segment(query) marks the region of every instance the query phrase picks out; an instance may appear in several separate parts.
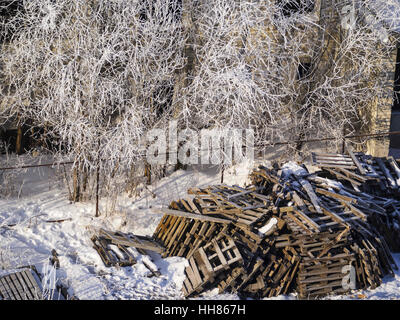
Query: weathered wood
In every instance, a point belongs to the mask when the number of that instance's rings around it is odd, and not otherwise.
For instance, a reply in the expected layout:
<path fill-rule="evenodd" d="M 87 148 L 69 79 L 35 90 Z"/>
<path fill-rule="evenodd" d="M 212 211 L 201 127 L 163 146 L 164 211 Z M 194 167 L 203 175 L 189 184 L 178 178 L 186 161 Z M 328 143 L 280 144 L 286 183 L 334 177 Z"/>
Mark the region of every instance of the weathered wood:
<path fill-rule="evenodd" d="M 32 275 L 31 270 L 23 270 L 23 271 L 11 273 L 0 278 L 0 296 L 7 300 L 39 300 L 43 299 L 42 292 L 37 282 Z"/>
<path fill-rule="evenodd" d="M 131 234 L 128 236 L 121 233 L 118 235 L 110 231 L 104 229 L 100 229 L 100 234 L 104 237 L 108 238 L 113 244 L 125 246 L 129 247 L 129 246 L 142 249 L 153 251 L 159 253 L 163 253 L 165 249 L 159 244 L 152 239 L 147 237 L 139 236 Z"/>
<path fill-rule="evenodd" d="M 231 220 L 226 219 L 216 218 L 209 216 L 194 214 L 177 210 L 173 210 L 165 208 L 161 209 L 154 209 L 153 207 L 152 212 L 157 213 L 161 213 L 170 215 L 194 219 L 203 221 L 207 221 L 219 223 L 223 223 L 227 224 L 231 223 Z"/>
<path fill-rule="evenodd" d="M 184 199 L 171 204 L 169 211 L 157 210 L 165 215 L 155 231 L 155 237 L 165 244 L 169 255 L 185 256 L 190 262 L 184 289 L 185 295 L 193 295 L 217 286 L 221 292 L 228 290 L 256 298 L 272 296 L 297 291 L 300 297 L 316 297 L 330 293 L 347 292 L 339 284 L 346 275 L 342 273 L 343 267 L 352 264 L 356 271 L 356 277 L 360 287 L 365 288 L 379 285 L 384 275 L 390 275 L 394 266 L 390 258 L 390 252 L 376 239 L 379 231 L 388 239 L 393 229 L 390 225 L 400 211 L 400 202 L 386 195 L 386 191 L 393 195 L 390 178 L 383 168 L 379 168 L 374 157 L 353 153 L 353 157 L 348 155 L 312 155 L 313 162 L 323 169 L 300 177 L 295 174 L 283 177 L 281 165 L 275 164 L 269 168 L 261 166 L 251 174 L 252 185 L 245 188 L 234 186 L 220 185 L 201 188 L 193 188 L 189 191 L 196 196 L 192 202 Z M 270 228 L 264 235 L 260 231 L 273 220 L 280 221 L 280 228 Z M 396 171 L 389 161 L 383 160 L 388 172 L 397 179 Z M 335 180 L 341 183 L 332 183 L 324 177 Z M 233 244 L 225 239 L 232 239 Z"/>
<path fill-rule="evenodd" d="M 351 147 L 346 146 L 347 148 L 347 150 L 351 158 L 359 171 L 362 175 L 365 175 L 366 173 L 365 169 L 363 167 L 354 154 L 350 148 Z"/>

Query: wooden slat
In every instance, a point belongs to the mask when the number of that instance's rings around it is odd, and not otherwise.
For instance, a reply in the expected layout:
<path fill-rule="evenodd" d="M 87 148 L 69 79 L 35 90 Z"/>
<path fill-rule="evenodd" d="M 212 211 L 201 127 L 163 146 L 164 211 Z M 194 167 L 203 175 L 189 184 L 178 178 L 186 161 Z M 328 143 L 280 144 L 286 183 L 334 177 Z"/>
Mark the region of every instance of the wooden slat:
<path fill-rule="evenodd" d="M 13 283 L 15 287 L 18 292 L 21 299 L 24 300 L 28 300 L 28 295 L 18 279 L 17 278 L 15 273 L 11 274 L 10 273 L 9 277 Z"/>
<path fill-rule="evenodd" d="M 391 187 L 396 188 L 398 187 L 395 180 L 386 167 L 383 161 L 379 158 L 375 158 L 376 161 L 382 172 L 385 176 L 389 182 Z"/>
<path fill-rule="evenodd" d="M 366 171 L 365 170 L 352 151 L 351 148 L 346 145 L 347 150 L 354 163 L 358 169 L 359 171 L 362 175 L 366 175 Z"/>
<path fill-rule="evenodd" d="M 311 185 L 307 180 L 303 179 L 299 179 L 299 181 L 302 186 L 308 195 L 313 205 L 318 213 L 322 213 L 322 210 L 319 204 L 319 202 L 318 198 L 314 192 L 314 191 Z"/>
<path fill-rule="evenodd" d="M 22 300 L 22 299 L 19 292 L 15 286 L 12 280 L 11 279 L 10 275 L 3 277 L 3 279 L 10 289 L 13 295 L 15 300 Z"/>
<path fill-rule="evenodd" d="M 4 299 L 10 300 L 14 300 L 16 299 L 8 283 L 4 277 L 2 278 L 0 278 L 0 289 L 2 288 L 1 294 L 6 298 Z"/>
<path fill-rule="evenodd" d="M 36 298 L 34 299 L 39 300 L 43 299 L 42 292 L 42 291 L 32 274 L 33 273 L 29 270 L 24 270 L 26 271 L 22 272 L 22 275 L 25 280 L 31 291 L 31 294 Z"/>
<path fill-rule="evenodd" d="M 158 213 L 169 214 L 169 215 L 182 217 L 194 219 L 204 221 L 208 221 L 212 222 L 228 224 L 231 223 L 231 220 L 218 218 L 213 217 L 209 216 L 194 214 L 177 210 L 174 210 L 165 208 L 161 209 L 157 209 L 153 208 L 151 212 Z"/>

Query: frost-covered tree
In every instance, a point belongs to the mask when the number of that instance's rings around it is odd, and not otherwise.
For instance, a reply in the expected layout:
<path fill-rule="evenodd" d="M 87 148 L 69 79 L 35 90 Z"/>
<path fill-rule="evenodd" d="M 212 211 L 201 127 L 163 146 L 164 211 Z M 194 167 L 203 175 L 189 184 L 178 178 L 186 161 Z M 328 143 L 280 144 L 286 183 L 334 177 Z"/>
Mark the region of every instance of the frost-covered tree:
<path fill-rule="evenodd" d="M 39 0 L 35 1 L 20 1 L 22 10 L 16 11 L 13 19 L 8 19 L 3 30 L 9 30 L 14 20 L 19 22 L 19 27 L 8 42 L 4 42 L 0 55 L 2 65 L 3 105 L 7 106 L 8 116 L 14 113 L 26 119 L 32 119 L 37 125 L 46 126 L 48 135 L 61 141 L 60 155 L 69 156 L 74 160 L 75 200 L 79 197 L 79 174 L 96 172 L 103 159 L 108 160 L 101 167 L 102 175 L 112 174 L 118 167 L 129 167 L 143 156 L 142 139 L 147 130 L 163 121 L 161 116 L 168 115 L 175 71 L 183 66 L 182 47 L 185 38 L 179 23 L 180 6 L 178 1 L 149 0 L 133 1 L 107 0 L 79 1 L 71 0 Z"/>
<path fill-rule="evenodd" d="M 1 9 L 12 13 L 2 20 L 1 77 L 1 112 L 8 117 L 16 115 L 22 119 L 31 119 L 35 124 L 46 127 L 47 134 L 61 141 L 59 154 L 74 159 L 75 201 L 79 193 L 79 177 L 101 171 L 102 176 L 110 178 L 143 160 L 146 146 L 146 132 L 155 127 L 166 127 L 169 120 L 177 120 L 180 129 L 225 128 L 239 129 L 252 128 L 256 134 L 256 143 L 269 144 L 278 141 L 334 136 L 338 139 L 368 125 L 368 105 L 388 94 L 382 75 L 388 71 L 382 61 L 387 60 L 395 46 L 392 33 L 398 19 L 392 12 L 400 12 L 397 1 L 287 0 L 266 1 L 250 0 L 216 0 L 212 1 L 178 0 L 90 0 L 86 1 L 64 0 L 0 1 Z"/>
<path fill-rule="evenodd" d="M 349 1 L 325 0 L 319 1 L 303 0 L 258 1 L 217 0 L 210 3 L 206 1 L 192 2 L 188 5 L 190 30 L 192 67 L 187 73 L 187 78 L 182 90 L 185 94 L 180 97 L 181 117 L 195 126 L 254 128 L 256 132 L 256 143 L 267 144 L 278 141 L 318 138 L 334 136 L 339 140 L 346 134 L 350 134 L 368 127 L 368 106 L 391 93 L 393 89 L 384 75 L 391 71 L 383 62 L 390 59 L 396 45 L 392 33 L 400 20 L 392 12 L 400 12 L 399 1 Z"/>

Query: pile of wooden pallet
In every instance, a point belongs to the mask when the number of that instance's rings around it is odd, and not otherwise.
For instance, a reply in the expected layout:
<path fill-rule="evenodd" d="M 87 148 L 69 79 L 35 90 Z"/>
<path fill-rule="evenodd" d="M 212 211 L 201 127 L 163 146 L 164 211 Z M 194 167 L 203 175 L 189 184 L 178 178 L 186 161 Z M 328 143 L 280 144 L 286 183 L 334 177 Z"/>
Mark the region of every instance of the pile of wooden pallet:
<path fill-rule="evenodd" d="M 389 162 L 382 160 L 387 172 L 374 167 L 381 162 L 375 158 L 371 158 L 372 164 L 367 161 L 367 156 L 351 153 L 338 162 L 331 158 L 323 162 L 328 156 L 313 155 L 315 170 L 309 170 L 303 165 L 301 175 L 276 164 L 270 168 L 260 167 L 251 174 L 252 185 L 243 188 L 236 186 L 221 185 L 190 189 L 188 197 L 172 202 L 168 208 L 154 210 L 164 214 L 153 236 L 165 249 L 162 253 L 163 257 L 178 256 L 187 258 L 189 262 L 183 288 L 185 296 L 190 297 L 214 288 L 248 297 L 262 298 L 297 292 L 300 298 L 320 297 L 327 294 L 348 292 L 352 289 L 359 289 L 379 286 L 383 276 L 393 274 L 393 269 L 398 269 L 389 251 L 396 251 L 400 242 L 399 230 L 400 220 L 397 210 L 400 205 L 394 194 L 396 190 L 388 179 L 389 173 L 393 177 L 396 172 L 397 162 L 389 168 Z M 388 197 L 368 190 L 376 185 L 389 189 Z M 378 176 L 371 178 L 372 167 Z M 360 173 L 360 167 L 366 170 Z"/>
<path fill-rule="evenodd" d="M 379 232 L 384 238 L 392 251 L 400 251 L 400 241 L 399 237 L 392 237 L 400 232 L 400 169 L 396 160 L 392 157 L 374 157 L 360 153 L 353 153 L 348 150 L 351 157 L 346 155 L 326 154 L 312 154 L 312 163 L 321 170 L 317 176 L 333 179 L 341 183 L 340 193 L 355 198 L 358 203 L 368 216 L 369 221 Z M 346 158 L 346 163 L 339 159 L 343 159 Z"/>
<path fill-rule="evenodd" d="M 354 153 L 348 149 L 349 155 L 339 154 L 321 154 L 311 153 L 311 161 L 312 165 L 321 168 L 325 173 L 341 181 L 345 181 L 348 186 L 358 192 L 363 191 L 373 195 L 382 196 L 386 197 L 389 195 L 399 200 L 400 182 L 400 169 L 396 160 L 392 157 L 375 157 L 361 153 Z"/>

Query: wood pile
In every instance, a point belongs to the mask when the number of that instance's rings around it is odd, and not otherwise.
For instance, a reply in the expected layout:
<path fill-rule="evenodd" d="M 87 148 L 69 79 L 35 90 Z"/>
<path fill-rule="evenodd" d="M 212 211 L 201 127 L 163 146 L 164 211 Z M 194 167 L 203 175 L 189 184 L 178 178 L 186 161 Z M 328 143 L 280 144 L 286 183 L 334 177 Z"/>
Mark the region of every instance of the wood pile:
<path fill-rule="evenodd" d="M 348 292 L 352 289 L 374 288 L 380 285 L 385 275 L 392 275 L 397 268 L 390 251 L 399 251 L 400 237 L 398 226 L 400 222 L 398 194 L 398 163 L 393 159 L 373 158 L 359 153 L 355 154 L 350 151 L 348 155 L 312 154 L 313 167 L 299 166 L 292 168 L 275 164 L 271 167 L 260 167 L 251 174 L 252 185 L 245 187 L 221 185 L 189 189 L 189 197 L 172 202 L 168 208 L 153 210 L 164 214 L 152 237 L 164 247 L 163 257 L 180 256 L 188 259 L 189 265 L 185 271 L 187 277 L 182 290 L 187 298 L 217 287 L 220 292 L 232 292 L 244 297 L 262 298 L 297 292 L 300 298 L 312 298 L 334 293 L 339 294 Z"/>
<path fill-rule="evenodd" d="M 400 252 L 400 238 L 392 235 L 400 233 L 400 170 L 399 165 L 393 157 L 374 157 L 360 153 L 353 153 L 349 150 L 353 162 L 348 162 L 344 164 L 336 159 L 347 157 L 344 155 L 311 154 L 313 164 L 321 170 L 317 176 L 336 180 L 341 183 L 341 193 L 357 199 L 358 203 L 368 216 L 369 223 L 371 223 L 384 238 L 390 249 L 396 252 Z"/>

